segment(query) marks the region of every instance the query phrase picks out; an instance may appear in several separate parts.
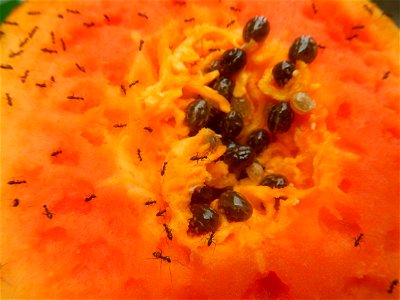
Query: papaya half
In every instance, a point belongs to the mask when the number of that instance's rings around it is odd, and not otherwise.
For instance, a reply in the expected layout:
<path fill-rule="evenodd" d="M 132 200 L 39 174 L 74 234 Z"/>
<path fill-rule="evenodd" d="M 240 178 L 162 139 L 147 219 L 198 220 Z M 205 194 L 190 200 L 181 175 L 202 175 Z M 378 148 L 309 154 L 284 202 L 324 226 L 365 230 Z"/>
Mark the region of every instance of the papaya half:
<path fill-rule="evenodd" d="M 338 299 L 399 298 L 399 168 L 400 164 L 399 85 L 399 31 L 391 19 L 369 1 L 239 1 L 35 1 L 21 4 L 1 26 L 1 299 L 178 298 Z"/>

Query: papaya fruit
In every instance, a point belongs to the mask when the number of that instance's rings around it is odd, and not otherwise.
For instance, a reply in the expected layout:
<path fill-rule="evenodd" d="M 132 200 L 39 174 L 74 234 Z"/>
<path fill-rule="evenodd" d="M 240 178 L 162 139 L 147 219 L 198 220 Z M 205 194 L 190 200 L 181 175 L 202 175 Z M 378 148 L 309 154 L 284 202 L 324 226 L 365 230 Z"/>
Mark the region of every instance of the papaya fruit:
<path fill-rule="evenodd" d="M 273 298 L 398 298 L 399 258 L 399 29 L 371 1 L 172 1 L 28 1 L 18 7 L 1 26 L 1 285 L 1 298 L 106 299 L 137 298 Z"/>

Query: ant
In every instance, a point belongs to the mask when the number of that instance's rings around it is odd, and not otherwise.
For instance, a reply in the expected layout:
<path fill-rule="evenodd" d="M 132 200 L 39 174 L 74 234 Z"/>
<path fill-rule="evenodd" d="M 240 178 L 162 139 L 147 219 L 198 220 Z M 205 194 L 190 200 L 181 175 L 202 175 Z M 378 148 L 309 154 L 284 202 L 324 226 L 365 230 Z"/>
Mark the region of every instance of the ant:
<path fill-rule="evenodd" d="M 62 150 L 58 150 L 53 152 L 52 151 L 51 156 L 53 156 L 54 157 L 62 153 Z"/>
<path fill-rule="evenodd" d="M 137 154 L 140 162 L 141 161 L 143 160 L 141 154 L 141 150 L 139 149 L 137 149 Z"/>
<path fill-rule="evenodd" d="M 19 205 L 20 201 L 18 198 L 15 198 L 13 201 L 13 205 L 11 206 L 16 207 Z"/>
<path fill-rule="evenodd" d="M 164 210 L 159 210 L 156 214 L 157 217 L 162 216 L 164 216 L 165 212 L 166 214 L 166 209 L 162 209 Z"/>
<path fill-rule="evenodd" d="M 393 293 L 393 291 L 395 286 L 398 285 L 399 281 L 396 277 L 391 283 L 387 291 L 389 294 Z"/>
<path fill-rule="evenodd" d="M 166 165 L 167 167 L 168 162 L 165 161 L 163 164 L 161 172 L 161 176 L 164 176 L 166 169 Z"/>
<path fill-rule="evenodd" d="M 12 185 L 24 184 L 28 183 L 24 180 L 12 180 L 7 182 L 9 183 L 7 184 Z"/>
<path fill-rule="evenodd" d="M 214 243 L 216 245 L 215 241 L 213 239 L 215 236 L 215 231 L 211 232 L 211 233 L 207 241 L 207 243 L 208 247 L 212 246 L 210 245 Z"/>
<path fill-rule="evenodd" d="M 199 160 L 202 161 L 205 159 L 209 158 L 208 157 L 207 155 L 199 156 L 198 153 L 196 155 L 191 157 L 190 160 L 195 161 L 198 163 Z"/>
<path fill-rule="evenodd" d="M 167 261 L 165 262 L 171 263 L 172 261 L 170 257 L 168 256 L 164 256 L 162 255 L 162 251 L 156 251 L 155 253 L 154 251 L 152 255 L 157 259 L 161 259 L 163 261 Z"/>
<path fill-rule="evenodd" d="M 360 242 L 364 235 L 365 234 L 361 233 L 358 235 L 359 236 L 355 238 L 354 243 L 354 247 L 356 247 L 360 245 Z"/>
<path fill-rule="evenodd" d="M 170 257 L 162 255 L 162 250 L 158 251 L 156 251 L 152 253 L 154 259 L 160 259 L 160 269 L 161 271 L 161 267 L 162 261 L 168 262 L 170 264 L 172 261 Z M 171 284 L 172 286 L 172 278 L 170 266 L 169 265 L 169 270 L 170 276 Z"/>
<path fill-rule="evenodd" d="M 95 194 L 91 194 L 87 197 L 85 197 L 85 201 L 88 202 L 97 197 Z"/>
<path fill-rule="evenodd" d="M 51 212 L 50 211 L 47 206 L 48 205 L 43 205 L 43 207 L 45 211 L 45 212 L 41 214 L 45 215 L 50 219 L 54 218 L 53 217 L 53 213 Z"/>
<path fill-rule="evenodd" d="M 174 239 L 173 238 L 171 227 L 170 229 L 167 224 L 164 223 L 163 225 L 167 234 L 168 239 L 170 240 Z"/>
<path fill-rule="evenodd" d="M 157 201 L 155 200 L 151 200 L 147 201 L 143 204 L 147 206 L 156 204 Z"/>

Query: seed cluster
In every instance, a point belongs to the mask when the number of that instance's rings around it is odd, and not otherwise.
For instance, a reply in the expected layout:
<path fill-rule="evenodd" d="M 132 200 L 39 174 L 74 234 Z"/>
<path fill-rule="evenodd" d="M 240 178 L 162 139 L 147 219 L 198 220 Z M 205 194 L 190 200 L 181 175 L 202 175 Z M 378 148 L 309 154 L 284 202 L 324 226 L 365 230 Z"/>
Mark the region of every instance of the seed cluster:
<path fill-rule="evenodd" d="M 194 136 L 204 127 L 210 128 L 222 137 L 222 141 L 227 148 L 224 154 L 220 159 L 228 165 L 229 171 L 239 179 L 250 176 L 245 171 L 255 162 L 258 155 L 268 147 L 272 140 L 271 136 L 275 136 L 289 131 L 293 123 L 296 113 L 307 113 L 315 107 L 315 102 L 304 92 L 296 93 L 291 102 L 275 102 L 270 108 L 266 116 L 266 127 L 253 130 L 245 139 L 245 144 L 239 143 L 237 139 L 244 127 L 244 119 L 248 116 L 250 108 L 249 100 L 245 98 L 234 98 L 233 93 L 235 86 L 234 80 L 237 74 L 245 68 L 249 56 L 242 48 L 228 49 L 204 71 L 207 72 L 219 70 L 219 77 L 208 85 L 229 101 L 232 109 L 227 113 L 220 110 L 209 101 L 200 96 L 188 104 L 186 111 L 186 123 L 189 128 L 189 136 Z M 252 216 L 253 210 L 251 203 L 231 187 L 221 189 L 205 185 L 196 188 L 192 194 L 190 205 L 192 216 L 189 221 L 188 233 L 194 235 L 200 235 L 208 233 L 215 233 L 219 225 L 219 214 L 223 213 L 229 222 L 235 222 L 246 221 Z M 300 60 L 308 64 L 314 60 L 317 54 L 317 43 L 309 36 L 303 35 L 294 40 L 288 52 L 288 59 L 277 63 L 272 70 L 272 76 L 278 88 L 284 88 L 290 80 L 294 80 L 293 75 L 296 70 L 296 61 Z M 270 24 L 265 16 L 255 16 L 247 22 L 243 29 L 242 37 L 245 43 L 260 43 L 265 41 L 270 31 Z M 259 185 L 278 189 L 286 187 L 289 183 L 288 179 L 280 174 L 269 174 L 262 179 Z M 215 200 L 217 205 L 211 206 Z"/>

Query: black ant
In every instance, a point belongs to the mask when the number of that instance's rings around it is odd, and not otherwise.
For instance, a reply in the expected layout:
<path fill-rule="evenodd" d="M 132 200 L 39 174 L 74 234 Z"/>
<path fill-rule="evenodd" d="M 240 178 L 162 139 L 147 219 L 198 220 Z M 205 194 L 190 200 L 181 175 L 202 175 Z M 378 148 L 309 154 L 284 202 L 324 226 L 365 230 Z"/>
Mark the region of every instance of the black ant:
<path fill-rule="evenodd" d="M 137 149 L 137 154 L 140 162 L 141 161 L 143 160 L 141 154 L 141 150 L 139 149 Z"/>
<path fill-rule="evenodd" d="M 364 235 L 365 234 L 361 233 L 358 235 L 359 236 L 355 238 L 354 243 L 354 247 L 355 247 L 359 246 L 362 239 Z"/>
<path fill-rule="evenodd" d="M 52 151 L 51 156 L 53 156 L 54 157 L 62 153 L 62 150 L 58 150 L 53 152 Z"/>
<path fill-rule="evenodd" d="M 156 214 L 157 217 L 162 216 L 164 216 L 165 212 L 166 214 L 166 209 L 162 209 L 164 210 L 159 210 Z"/>
<path fill-rule="evenodd" d="M 95 194 L 91 194 L 87 197 L 85 197 L 85 201 L 88 202 L 97 197 Z"/>
<path fill-rule="evenodd" d="M 173 238 L 171 227 L 170 229 L 167 224 L 164 223 L 163 225 L 167 234 L 168 239 L 170 240 L 174 239 Z"/>
<path fill-rule="evenodd" d="M 50 219 L 54 218 L 53 217 L 53 213 L 51 212 L 50 211 L 47 206 L 48 205 L 43 205 L 43 207 L 45 211 L 45 212 L 41 214 L 45 215 Z"/>
<path fill-rule="evenodd" d="M 156 251 L 152 253 L 154 259 L 160 259 L 160 269 L 161 271 L 161 267 L 162 261 L 164 261 L 170 264 L 172 261 L 172 259 L 168 256 L 166 256 L 162 255 L 162 251 L 160 250 L 161 251 Z M 172 286 L 172 278 L 170 266 L 169 265 L 169 270 L 170 276 L 171 284 Z"/>
<path fill-rule="evenodd" d="M 147 126 L 143 128 L 145 130 L 151 133 L 152 131 L 153 133 L 153 129 L 150 127 Z"/>
<path fill-rule="evenodd" d="M 210 245 L 214 243 L 216 245 L 214 240 L 213 239 L 215 236 L 215 231 L 211 232 L 211 233 L 207 241 L 207 243 L 208 247 L 212 246 Z"/>
<path fill-rule="evenodd" d="M 20 201 L 18 198 L 15 198 L 13 201 L 13 205 L 11 206 L 16 207 L 19 205 Z"/>
<path fill-rule="evenodd" d="M 163 164 L 161 172 L 161 176 L 164 176 L 166 169 L 166 165 L 167 167 L 168 162 L 165 161 Z"/>
<path fill-rule="evenodd" d="M 10 106 L 14 105 L 13 104 L 11 96 L 7 93 L 6 94 L 7 100 L 7 104 Z"/>
<path fill-rule="evenodd" d="M 153 252 L 153 256 L 157 259 L 160 259 L 169 263 L 173 262 L 172 261 L 170 257 L 168 256 L 164 256 L 162 255 L 162 251 L 155 251 L 157 252 Z"/>
<path fill-rule="evenodd" d="M 199 159 L 201 161 L 208 158 L 208 157 L 207 155 L 199 156 L 198 153 L 196 155 L 191 157 L 190 160 L 195 161 L 198 163 Z"/>
<path fill-rule="evenodd" d="M 75 64 L 79 71 L 86 73 L 84 72 L 86 72 L 85 68 L 77 63 L 75 63 Z"/>
<path fill-rule="evenodd" d="M 7 182 L 9 183 L 7 184 L 12 185 L 24 184 L 28 183 L 24 180 L 12 180 Z"/>
<path fill-rule="evenodd" d="M 155 200 L 151 200 L 147 201 L 143 204 L 147 206 L 156 204 L 157 201 Z"/>
<path fill-rule="evenodd" d="M 393 291 L 395 286 L 398 285 L 399 281 L 396 277 L 391 283 L 387 291 L 389 294 L 393 293 Z"/>

